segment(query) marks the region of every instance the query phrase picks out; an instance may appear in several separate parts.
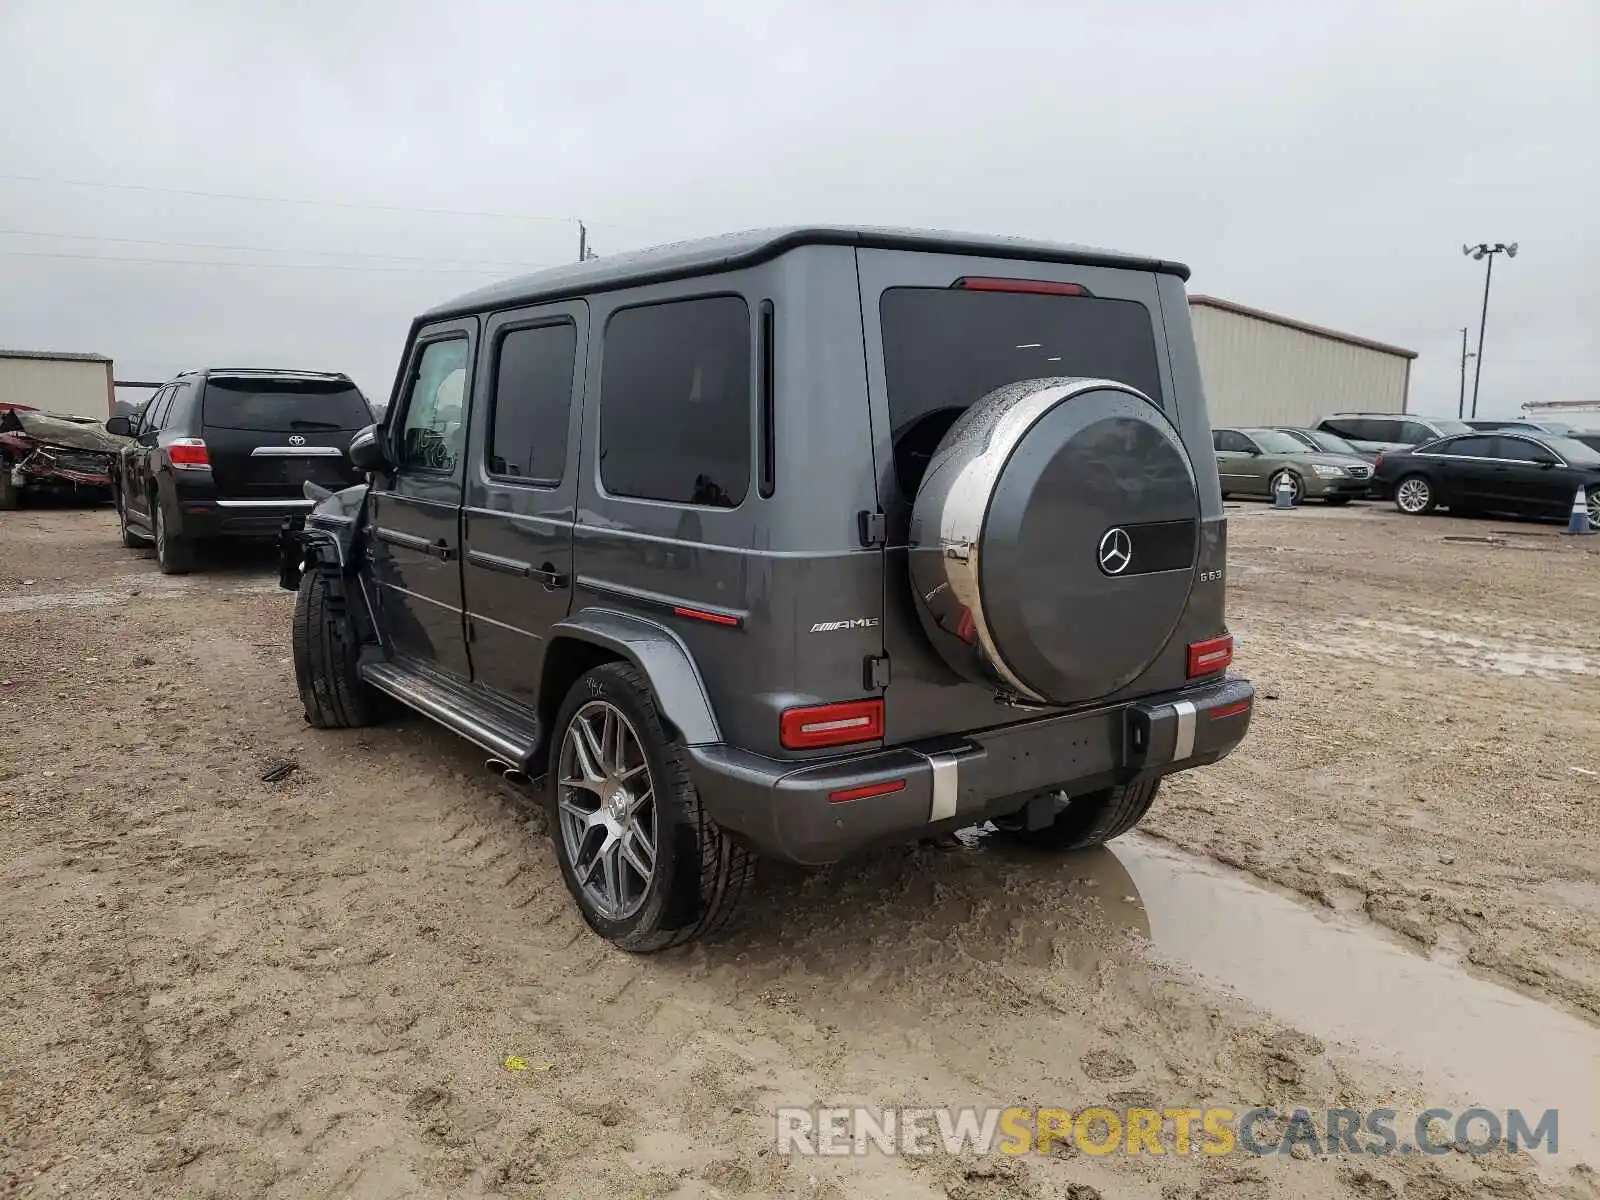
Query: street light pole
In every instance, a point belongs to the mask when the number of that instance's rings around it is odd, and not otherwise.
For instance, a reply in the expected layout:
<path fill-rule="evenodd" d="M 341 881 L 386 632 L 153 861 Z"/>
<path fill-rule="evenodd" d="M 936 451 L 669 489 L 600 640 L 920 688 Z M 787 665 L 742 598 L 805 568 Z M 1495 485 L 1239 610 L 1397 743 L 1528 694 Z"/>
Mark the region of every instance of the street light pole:
<path fill-rule="evenodd" d="M 1476 356 L 1469 353 L 1468 348 L 1468 327 L 1462 327 L 1460 331 L 1462 336 L 1462 342 L 1460 364 L 1460 392 L 1458 402 L 1458 420 L 1465 417 L 1465 376 L 1467 360 Z"/>
<path fill-rule="evenodd" d="M 1492 245 L 1481 243 L 1476 246 L 1463 245 L 1462 253 L 1475 259 L 1487 259 L 1485 283 L 1479 333 L 1478 349 L 1474 369 L 1474 382 L 1471 411 L 1473 418 L 1477 416 L 1478 398 L 1489 296 L 1492 279 L 1492 268 L 1495 254 L 1504 253 L 1514 259 L 1518 251 L 1518 244 L 1514 242 L 1509 244 L 1499 243 Z"/>

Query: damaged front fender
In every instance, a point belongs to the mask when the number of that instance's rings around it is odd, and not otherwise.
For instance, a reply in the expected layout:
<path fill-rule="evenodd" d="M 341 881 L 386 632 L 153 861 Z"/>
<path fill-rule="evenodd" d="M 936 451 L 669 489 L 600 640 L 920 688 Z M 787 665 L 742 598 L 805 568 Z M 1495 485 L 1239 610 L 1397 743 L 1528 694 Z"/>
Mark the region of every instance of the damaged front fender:
<path fill-rule="evenodd" d="M 309 513 L 285 518 L 279 534 L 279 585 L 287 590 L 296 591 L 306 570 L 321 568 L 344 580 L 352 573 L 358 560 L 363 511 L 368 491 L 367 485 L 359 484 L 334 492 L 308 481 L 304 485 L 304 495 L 316 503 Z"/>

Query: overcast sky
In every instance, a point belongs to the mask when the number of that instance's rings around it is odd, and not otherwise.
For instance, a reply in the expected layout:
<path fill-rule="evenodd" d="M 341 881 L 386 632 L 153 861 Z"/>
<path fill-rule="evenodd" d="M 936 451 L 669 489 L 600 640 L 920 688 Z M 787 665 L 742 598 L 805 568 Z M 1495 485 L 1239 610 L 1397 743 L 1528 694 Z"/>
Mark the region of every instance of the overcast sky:
<path fill-rule="evenodd" d="M 1412 408 L 1454 413 L 1462 325 L 1476 338 L 1484 267 L 1461 257 L 1462 241 L 1519 241 L 1519 257 L 1496 263 L 1480 411 L 1509 416 L 1526 400 L 1600 398 L 1600 153 L 1600 5 L 1593 0 L 1393 0 L 1353 3 L 867 0 L 770 3 L 333 0 L 258 2 L 0 0 L 0 346 L 106 352 L 122 377 L 158 378 L 199 365 L 281 365 L 348 370 L 371 395 L 387 398 L 409 318 L 418 310 L 497 278 L 576 257 L 578 215 L 600 254 L 678 238 L 785 222 L 872 222 L 1030 235 L 1178 258 L 1193 265 L 1192 289 L 1415 349 Z M 171 194 L 154 188 L 327 202 L 286 204 Z"/>

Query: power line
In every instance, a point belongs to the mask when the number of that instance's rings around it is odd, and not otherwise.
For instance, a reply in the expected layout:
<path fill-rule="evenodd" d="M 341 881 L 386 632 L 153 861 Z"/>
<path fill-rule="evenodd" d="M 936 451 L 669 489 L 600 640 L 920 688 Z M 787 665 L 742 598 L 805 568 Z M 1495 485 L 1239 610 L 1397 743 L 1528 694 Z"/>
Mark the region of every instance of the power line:
<path fill-rule="evenodd" d="M 0 179 L 36 183 L 252 202 L 433 215 L 462 216 L 509 220 L 573 223 L 578 219 L 572 216 L 563 216 L 412 207 L 360 202 L 347 202 L 288 197 L 277 197 L 171 188 L 101 181 L 82 180 L 0 172 Z"/>
<path fill-rule="evenodd" d="M 262 268 L 296 270 L 338 270 L 373 273 L 464 274 L 493 277 L 503 274 L 492 269 L 475 268 L 409 267 L 390 267 L 327 263 L 307 263 L 303 264 L 168 258 L 146 258 L 53 252 L 0 250 L 0 256 L 66 259 L 146 265 L 166 265 L 203 266 L 258 269 Z"/>
<path fill-rule="evenodd" d="M 0 229 L 0 235 L 7 236 L 34 237 L 185 248 L 222 250 L 257 253 L 300 254 L 321 257 L 340 257 L 424 262 L 457 262 L 462 263 L 481 262 L 496 267 L 525 268 L 535 269 L 547 264 L 462 258 L 446 259 L 430 256 L 391 254 L 378 254 L 349 251 L 324 251 L 285 247 L 265 247 L 224 244 L 72 234 L 46 231 Z"/>

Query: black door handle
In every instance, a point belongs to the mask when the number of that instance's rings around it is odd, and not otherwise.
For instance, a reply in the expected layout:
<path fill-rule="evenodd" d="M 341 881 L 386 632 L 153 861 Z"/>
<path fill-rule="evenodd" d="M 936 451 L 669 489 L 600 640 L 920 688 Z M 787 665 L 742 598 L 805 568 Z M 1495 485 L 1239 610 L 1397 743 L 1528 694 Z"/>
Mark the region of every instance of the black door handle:
<path fill-rule="evenodd" d="M 553 563 L 547 562 L 539 566 L 536 573 L 542 577 L 544 588 L 549 591 L 561 590 L 567 586 L 567 578 L 558 573 Z"/>

